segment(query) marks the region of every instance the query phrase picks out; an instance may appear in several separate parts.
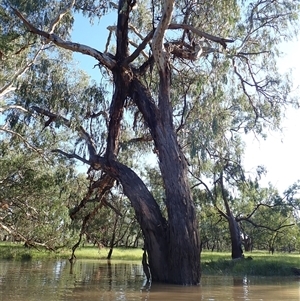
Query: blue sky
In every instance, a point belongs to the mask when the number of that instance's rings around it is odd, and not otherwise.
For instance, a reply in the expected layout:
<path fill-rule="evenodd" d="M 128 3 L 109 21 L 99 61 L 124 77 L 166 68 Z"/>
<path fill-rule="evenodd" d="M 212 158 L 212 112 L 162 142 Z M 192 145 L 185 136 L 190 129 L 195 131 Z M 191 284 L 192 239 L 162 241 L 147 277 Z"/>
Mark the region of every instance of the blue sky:
<path fill-rule="evenodd" d="M 281 191 L 286 189 L 300 178 L 300 160 L 299 156 L 300 150 L 299 132 L 300 128 L 300 112 L 295 109 L 288 109 L 282 124 L 283 132 L 269 132 L 267 140 L 258 140 L 253 136 L 247 135 L 246 139 L 247 145 L 245 152 L 244 161 L 246 170 L 254 171 L 258 165 L 264 165 L 268 172 L 266 177 L 262 178 L 262 183 L 266 185 L 269 181 Z M 87 18 L 76 16 L 75 22 L 75 26 L 72 37 L 72 41 L 88 45 L 101 51 L 104 50 L 108 34 L 107 26 L 114 25 L 116 18 L 109 16 L 101 19 L 99 24 L 97 23 L 91 26 Z M 295 87 L 300 86 L 300 62 L 298 53 L 300 48 L 300 41 L 285 43 L 282 48 L 286 55 L 279 60 L 280 71 L 285 72 L 293 68 L 293 79 Z M 98 67 L 93 68 L 98 61 L 88 56 L 80 54 L 75 54 L 75 58 L 78 62 L 80 68 L 84 69 L 88 73 L 95 79 L 100 78 Z M 105 31 L 99 29 L 105 28 Z"/>
<path fill-rule="evenodd" d="M 75 17 L 75 22 L 73 31 L 72 36 L 72 42 L 74 42 L 87 45 L 98 50 L 104 52 L 105 46 L 109 32 L 106 28 L 109 26 L 113 25 L 116 20 L 113 14 L 101 18 L 99 22 L 95 22 L 92 26 L 87 18 L 77 14 Z M 97 60 L 87 55 L 84 55 L 79 53 L 75 53 L 74 56 L 75 60 L 77 60 L 80 68 L 83 69 L 95 79 L 99 78 L 99 71 L 98 67 L 93 67 L 98 63 Z M 101 31 L 98 29 L 101 28 Z"/>

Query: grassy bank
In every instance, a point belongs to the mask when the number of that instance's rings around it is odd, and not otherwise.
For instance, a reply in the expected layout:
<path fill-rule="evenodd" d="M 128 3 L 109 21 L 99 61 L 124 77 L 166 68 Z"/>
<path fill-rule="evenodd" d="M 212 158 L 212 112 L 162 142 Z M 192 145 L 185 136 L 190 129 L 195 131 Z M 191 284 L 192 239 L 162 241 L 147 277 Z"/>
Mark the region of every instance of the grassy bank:
<path fill-rule="evenodd" d="M 61 249 L 56 252 L 47 251 L 42 249 L 38 250 L 34 248 L 25 248 L 23 244 L 15 243 L 0 243 L 0 259 L 13 259 L 17 260 L 36 259 L 69 259 L 71 255 L 71 249 Z M 105 248 L 100 249 L 96 247 L 90 245 L 83 247 L 77 249 L 75 254 L 77 259 L 92 259 L 99 260 L 97 259 L 106 260 L 109 249 Z M 114 248 L 112 256 L 112 260 L 118 260 L 137 261 L 141 260 L 142 256 L 142 249 L 136 249 Z"/>
<path fill-rule="evenodd" d="M 230 253 L 217 253 L 213 254 L 206 252 L 202 254 L 202 270 L 203 274 L 214 275 L 236 275 L 259 276 L 294 276 L 292 269 L 293 267 L 300 268 L 300 255 L 296 254 L 278 253 L 271 255 L 265 252 L 255 252 L 246 254 L 245 259 L 237 260 L 230 260 Z"/>
<path fill-rule="evenodd" d="M 231 260 L 230 253 L 221 252 L 203 252 L 201 256 L 202 272 L 203 275 L 236 275 L 259 276 L 293 276 L 292 267 L 300 268 L 300 254 L 275 253 L 274 256 L 264 252 L 255 252 L 247 254 L 245 259 L 239 260 Z M 28 260 L 35 259 L 68 259 L 72 253 L 69 249 L 61 250 L 58 253 L 25 248 L 22 244 L 0 243 L 0 259 Z M 117 248 L 113 250 L 112 261 L 135 261 L 140 262 L 142 257 L 142 249 L 131 249 Z M 92 246 L 77 249 L 76 254 L 77 259 L 86 259 L 105 260 L 109 250 L 105 248 L 99 249 Z M 253 259 L 247 259 L 249 255 Z"/>

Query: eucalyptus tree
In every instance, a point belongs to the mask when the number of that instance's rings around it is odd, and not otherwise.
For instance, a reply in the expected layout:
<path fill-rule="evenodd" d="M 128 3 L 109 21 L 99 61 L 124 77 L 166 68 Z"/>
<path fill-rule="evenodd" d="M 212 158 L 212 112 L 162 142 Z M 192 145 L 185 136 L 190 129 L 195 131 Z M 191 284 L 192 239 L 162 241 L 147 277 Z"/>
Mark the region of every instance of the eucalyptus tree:
<path fill-rule="evenodd" d="M 210 146 L 230 140 L 230 135 L 235 138 L 241 130 L 247 131 L 251 130 L 262 131 L 263 126 L 269 122 L 278 122 L 282 104 L 286 104 L 289 85 L 277 73 L 275 60 L 278 43 L 290 37 L 298 15 L 298 2 L 258 1 L 253 2 L 219 1 L 208 2 L 192 1 L 145 1 L 119 0 L 117 4 L 109 1 L 72 0 L 67 3 L 41 1 L 42 5 L 31 11 L 26 10 L 21 1 L 4 1 L 3 7 L 7 12 L 20 18 L 20 27 L 41 38 L 40 43 L 91 56 L 99 67 L 103 77 L 112 87 L 105 93 L 103 87 L 85 88 L 74 98 L 67 93 L 56 97 L 56 102 L 51 102 L 46 87 L 51 91 L 53 87 L 46 85 L 38 90 L 39 102 L 33 97 L 35 89 L 23 90 L 18 99 L 27 102 L 30 109 L 48 119 L 47 124 L 69 127 L 73 137 L 76 133 L 82 144 L 75 144 L 72 150 L 69 143 L 55 151 L 69 158 L 75 158 L 89 165 L 91 169 L 101 171 L 101 175 L 94 185 L 99 198 L 103 197 L 116 181 L 122 185 L 124 193 L 130 200 L 143 233 L 153 281 L 183 284 L 197 284 L 200 279 L 200 243 L 197 217 L 188 178 L 189 159 L 199 153 L 211 156 L 216 155 L 217 151 L 212 152 Z M 150 143 L 157 158 L 164 189 L 166 216 L 162 214 L 160 206 L 138 174 L 119 158 L 122 151 L 123 129 L 129 125 L 133 128 L 131 140 Z M 80 13 L 94 21 L 109 13 L 117 22 L 108 28 L 108 39 L 102 51 L 85 45 L 69 41 L 68 31 L 72 24 L 75 12 Z M 51 73 L 45 74 L 46 70 L 35 64 L 38 75 L 48 84 Z M 103 37 L 104 29 L 100 27 L 99 36 Z M 78 147 L 85 146 L 85 154 Z M 225 133 L 224 128 L 228 129 L 229 137 Z"/>
<path fill-rule="evenodd" d="M 28 108 L 25 108 L 24 103 L 16 102 L 12 99 L 15 92 L 27 71 L 35 64 L 48 45 L 37 43 L 37 38 L 25 30 L 18 26 L 18 19 L 15 15 L 11 14 L 7 11 L 7 3 L 2 2 L 0 6 L 0 58 L 1 62 L 0 75 L 0 111 L 1 117 L 0 132 L 23 141 L 28 148 L 34 148 L 32 144 L 16 129 L 13 127 L 16 125 L 19 115 L 29 114 Z M 26 11 L 33 11 L 43 7 L 41 0 L 38 4 L 33 1 L 29 1 L 26 3 L 21 4 L 23 9 Z M 7 115 L 11 115 L 11 117 L 7 119 Z"/>
<path fill-rule="evenodd" d="M 211 215 L 214 213 L 227 222 L 227 226 L 230 239 L 232 258 L 236 259 L 244 257 L 242 246 L 243 244 L 246 251 L 250 251 L 256 244 L 256 248 L 266 248 L 270 250 L 274 250 L 274 245 L 279 243 L 289 233 L 293 233 L 297 232 L 296 222 L 299 200 L 298 196 L 299 190 L 299 186 L 295 184 L 285 191 L 282 196 L 279 193 L 270 183 L 268 187 L 260 187 L 258 176 L 254 181 L 246 178 L 241 166 L 237 161 L 231 160 L 227 160 L 226 165 L 219 162 L 214 165 L 214 175 L 211 189 L 200 177 L 196 185 L 205 188 L 202 192 L 202 203 L 205 198 L 207 206 L 213 207 Z M 258 175 L 265 169 L 258 167 Z"/>
<path fill-rule="evenodd" d="M 237 201 L 236 214 L 236 219 L 239 223 L 244 241 L 249 244 L 248 249 L 250 251 L 253 247 L 267 249 L 273 253 L 275 248 L 288 249 L 297 245 L 297 234 L 299 230 L 297 224 L 298 217 L 299 193 L 299 186 L 296 184 L 290 186 L 287 190 L 280 194 L 276 188 L 271 185 L 268 187 L 260 187 L 257 181 L 250 182 L 242 184 L 241 191 L 242 192 Z"/>
<path fill-rule="evenodd" d="M 9 140 L 4 140 L 0 145 L 1 160 L 0 161 L 0 181 L 1 185 L 0 194 L 0 227 L 4 236 L 9 237 L 17 241 L 23 241 L 27 247 L 45 248 L 49 250 L 54 250 L 69 245 L 73 239 L 74 232 L 70 224 L 69 213 L 69 208 L 78 202 L 81 194 L 85 187 L 85 179 L 77 175 L 72 164 L 56 164 L 55 168 L 52 161 L 46 161 L 42 158 L 37 156 L 35 152 L 22 147 L 10 146 Z M 76 196 L 72 191 L 77 189 Z"/>

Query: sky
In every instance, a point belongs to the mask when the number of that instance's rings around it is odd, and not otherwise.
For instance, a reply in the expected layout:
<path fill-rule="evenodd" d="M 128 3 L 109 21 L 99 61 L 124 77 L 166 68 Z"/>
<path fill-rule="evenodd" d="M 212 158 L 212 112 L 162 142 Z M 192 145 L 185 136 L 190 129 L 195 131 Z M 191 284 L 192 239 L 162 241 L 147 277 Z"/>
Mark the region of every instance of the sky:
<path fill-rule="evenodd" d="M 244 163 L 245 169 L 251 173 L 255 171 L 257 166 L 261 165 L 265 166 L 267 173 L 261 180 L 261 184 L 266 186 L 270 181 L 281 193 L 300 178 L 300 143 L 299 139 L 300 121 L 300 111 L 290 107 L 285 113 L 282 123 L 282 132 L 269 132 L 266 140 L 258 139 L 251 135 L 245 136 L 246 145 L 244 159 Z M 99 30 L 99 26 L 105 28 L 115 22 L 115 18 L 103 18 L 100 23 L 91 26 L 87 19 L 80 17 L 75 19 L 75 27 L 72 36 L 72 41 L 88 45 L 103 52 L 108 34 L 108 30 L 104 32 Z M 286 72 L 292 69 L 293 74 L 294 94 L 297 94 L 296 87 L 300 87 L 300 62 L 299 57 L 300 41 L 295 41 L 283 44 L 282 51 L 286 54 L 278 61 L 279 67 L 281 72 Z M 75 54 L 75 59 L 79 62 L 79 67 L 85 70 L 95 79 L 100 76 L 98 67 L 93 68 L 97 62 L 93 58 L 80 54 Z"/>

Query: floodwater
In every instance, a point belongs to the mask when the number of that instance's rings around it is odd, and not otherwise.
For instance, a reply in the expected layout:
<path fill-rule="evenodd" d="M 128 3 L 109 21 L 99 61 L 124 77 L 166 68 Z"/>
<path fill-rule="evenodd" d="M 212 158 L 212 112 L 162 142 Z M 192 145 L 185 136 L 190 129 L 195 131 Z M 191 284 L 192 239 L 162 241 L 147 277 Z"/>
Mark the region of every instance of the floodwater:
<path fill-rule="evenodd" d="M 58 300 L 105 301 L 113 301 L 118 300 L 122 301 L 181 300 L 187 301 L 191 300 L 223 301 L 227 300 L 238 301 L 244 300 L 251 301 L 300 301 L 300 278 L 295 277 L 281 278 L 259 278 L 212 276 L 203 276 L 200 285 L 191 287 L 187 286 L 164 285 L 160 284 L 146 284 L 145 278 L 143 274 L 141 264 L 118 262 L 109 264 L 105 261 L 78 260 L 72 268 L 67 260 L 54 260 L 50 261 L 28 261 L 24 262 L 0 261 L 0 300 L 11 301 L 54 301 Z"/>

